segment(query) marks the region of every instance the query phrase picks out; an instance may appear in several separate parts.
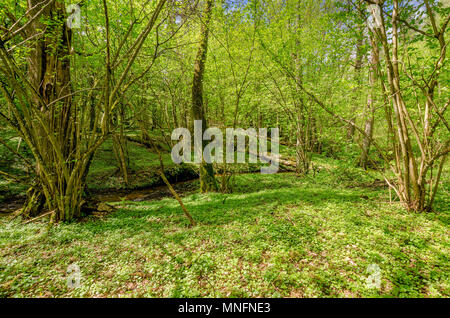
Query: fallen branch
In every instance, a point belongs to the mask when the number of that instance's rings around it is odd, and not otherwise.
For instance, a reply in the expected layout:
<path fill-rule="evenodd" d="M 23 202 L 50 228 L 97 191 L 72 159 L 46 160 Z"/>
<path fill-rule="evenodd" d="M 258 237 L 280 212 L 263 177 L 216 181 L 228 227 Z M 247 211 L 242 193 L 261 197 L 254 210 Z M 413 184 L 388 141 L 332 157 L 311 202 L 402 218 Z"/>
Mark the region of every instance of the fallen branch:
<path fill-rule="evenodd" d="M 158 155 L 160 163 L 160 176 L 163 181 L 167 186 L 169 189 L 171 193 L 179 203 L 184 213 L 189 220 L 192 226 L 194 226 L 197 224 L 183 203 L 181 199 L 170 183 L 167 179 L 164 172 L 164 166 L 160 151 L 158 149 L 152 139 L 150 139 L 151 145 L 152 143 L 153 148 Z"/>
<path fill-rule="evenodd" d="M 43 218 L 43 217 L 54 213 L 57 210 L 52 210 L 54 211 L 50 211 L 40 215 L 23 223 L 23 224 L 27 224 L 32 222 L 38 219 Z"/>
<path fill-rule="evenodd" d="M 141 145 L 149 149 L 153 149 L 154 147 L 152 143 L 153 142 L 149 142 L 130 136 L 124 136 L 125 139 L 131 142 L 133 142 Z M 157 144 L 155 144 L 155 146 L 162 150 L 164 149 L 159 143 Z"/>

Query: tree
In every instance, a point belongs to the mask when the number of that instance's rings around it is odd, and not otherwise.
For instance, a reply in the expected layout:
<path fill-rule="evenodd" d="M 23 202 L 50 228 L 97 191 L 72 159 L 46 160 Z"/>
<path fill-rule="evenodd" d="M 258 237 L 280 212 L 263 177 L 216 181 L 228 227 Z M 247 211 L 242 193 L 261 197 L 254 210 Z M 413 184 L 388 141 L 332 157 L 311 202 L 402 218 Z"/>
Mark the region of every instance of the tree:
<path fill-rule="evenodd" d="M 409 210 L 418 211 L 431 209 L 442 168 L 449 151 L 449 138 L 442 143 L 434 142 L 432 138 L 439 124 L 443 123 L 448 131 L 449 127 L 443 115 L 450 102 L 448 98 L 443 107 L 438 107 L 434 92 L 439 80 L 446 56 L 447 44 L 445 37 L 446 29 L 450 19 L 450 13 L 438 27 L 435 15 L 429 1 L 424 1 L 427 18 L 431 26 L 432 33 L 425 32 L 409 23 L 400 16 L 399 2 L 394 0 L 391 15 L 392 42 L 388 40 L 386 21 L 385 22 L 386 9 L 384 0 L 372 1 L 366 0 L 370 5 L 374 19 L 374 32 L 384 51 L 387 79 L 387 94 L 390 98 L 394 112 L 393 118 L 387 113 L 388 126 L 393 126 L 392 145 L 395 156 L 395 164 L 390 166 L 396 177 L 396 182 L 387 182 L 395 190 L 401 201 Z M 437 54 L 435 53 L 431 71 L 419 80 L 414 74 L 414 64 L 409 63 L 409 68 L 406 62 L 407 56 L 400 57 L 401 44 L 405 48 L 409 45 L 405 40 L 402 44 L 399 33 L 399 23 L 427 37 L 432 41 L 437 42 Z M 409 80 L 422 94 L 421 100 L 423 107 L 418 106 L 423 117 L 422 121 L 415 119 L 411 108 L 407 107 L 407 101 L 405 97 L 408 93 L 402 82 L 402 73 L 406 75 Z M 419 149 L 419 153 L 417 157 L 413 147 L 413 140 Z M 431 173 L 439 160 L 437 176 Z M 431 123 L 434 116 L 435 122 Z"/>
<path fill-rule="evenodd" d="M 194 75 L 192 85 L 192 111 L 194 120 L 199 120 L 202 124 L 202 129 L 201 133 L 203 137 L 204 131 L 208 128 L 203 105 L 203 82 L 204 72 L 207 54 L 208 44 L 209 26 L 212 14 L 213 0 L 206 0 L 201 27 L 199 39 L 199 43 L 196 58 L 194 64 Z M 214 174 L 214 169 L 211 163 L 206 163 L 201 153 L 202 160 L 200 167 L 200 190 L 203 192 L 218 191 L 218 186 Z M 202 152 L 206 145 L 202 137 Z"/>
<path fill-rule="evenodd" d="M 370 63 L 369 76 L 369 92 L 367 98 L 366 110 L 365 110 L 367 118 L 366 119 L 364 128 L 365 134 L 363 137 L 362 150 L 360 159 L 359 163 L 362 168 L 367 169 L 369 160 L 369 156 L 370 148 L 373 136 L 374 125 L 375 107 L 376 89 L 379 61 L 379 49 L 375 39 L 372 33 L 370 33 L 369 38 L 371 45 L 372 50 L 371 51 Z"/>
<path fill-rule="evenodd" d="M 81 90 L 89 91 L 91 97 L 97 89 L 101 91 L 101 100 L 96 100 L 92 107 L 84 107 L 75 101 L 75 97 L 79 91 L 72 91 L 70 67 L 72 34 L 66 23 L 67 17 L 66 9 L 63 1 L 51 0 L 30 0 L 24 18 L 15 19 L 13 25 L 0 36 L 0 73 L 2 81 L 0 89 L 7 102 L 10 115 L 0 114 L 28 145 L 36 162 L 35 168 L 36 182 L 28 192 L 28 199 L 22 211 L 23 215 L 30 216 L 40 213 L 44 205 L 52 212 L 52 221 L 69 221 L 81 215 L 81 210 L 86 198 L 83 198 L 87 174 L 94 154 L 111 133 L 111 116 L 116 109 L 120 94 L 126 89 L 125 80 L 145 41 L 154 26 L 166 0 L 160 0 L 154 8 L 153 12 L 127 52 L 120 57 L 121 45 L 113 56 L 111 49 L 109 15 L 106 0 L 103 1 L 105 52 L 105 60 L 103 72 L 96 77 L 91 88 Z M 12 43 L 22 41 L 30 45 L 25 68 L 22 64 L 22 55 Z M 122 66 L 117 79 L 112 83 L 113 70 Z M 126 36 L 122 41 L 122 45 L 130 37 Z"/>

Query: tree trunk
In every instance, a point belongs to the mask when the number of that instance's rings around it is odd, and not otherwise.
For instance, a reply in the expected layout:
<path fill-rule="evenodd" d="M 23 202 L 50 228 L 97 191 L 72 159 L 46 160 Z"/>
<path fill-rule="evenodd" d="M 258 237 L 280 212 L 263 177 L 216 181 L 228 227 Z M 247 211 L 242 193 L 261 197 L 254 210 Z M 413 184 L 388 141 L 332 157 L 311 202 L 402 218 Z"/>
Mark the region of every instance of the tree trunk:
<path fill-rule="evenodd" d="M 208 128 L 203 105 L 203 77 L 207 54 L 209 27 L 212 12 L 213 0 L 206 0 L 206 6 L 204 12 L 202 21 L 199 45 L 196 58 L 194 64 L 194 74 L 192 88 L 192 111 L 194 120 L 202 120 L 202 137 L 205 130 Z M 201 192 L 218 191 L 218 186 L 214 174 L 214 170 L 212 164 L 204 162 L 203 157 L 199 170 L 200 180 L 200 188 Z M 202 141 L 202 153 L 205 146 L 206 146 L 204 141 Z"/>
<path fill-rule="evenodd" d="M 377 71 L 379 60 L 379 54 L 378 47 L 375 40 L 371 34 L 370 36 L 370 40 L 372 48 L 371 64 L 369 72 L 369 79 L 370 91 L 368 95 L 367 108 L 367 117 L 365 125 L 365 135 L 363 138 L 362 151 L 360 161 L 360 165 L 363 169 L 367 169 L 369 152 L 370 151 L 371 141 L 373 135 L 374 117 L 375 86 L 377 81 Z"/>
<path fill-rule="evenodd" d="M 70 29 L 66 25 L 66 10 L 64 2 L 55 1 L 43 9 L 42 16 L 32 22 L 26 32 L 28 37 L 33 37 L 45 30 L 31 45 L 28 60 L 28 79 L 38 94 L 32 94 L 33 107 L 42 114 L 44 123 L 34 120 L 32 124 L 33 129 L 38 137 L 35 141 L 42 160 L 36 164 L 36 185 L 27 192 L 27 199 L 22 210 L 23 215 L 32 216 L 40 213 L 44 205 L 40 203 L 45 193 L 47 208 L 57 211 L 55 215 L 56 220 L 67 220 L 79 214 L 82 188 L 70 188 L 71 193 L 67 193 L 67 179 L 63 177 L 63 168 L 70 174 L 73 168 L 73 155 L 77 146 L 76 132 L 74 128 L 75 114 L 72 110 L 72 98 L 68 96 L 72 93 L 70 74 L 70 53 L 72 34 Z M 28 12 L 29 19 L 43 8 L 44 4 L 41 0 L 28 0 Z M 48 135 L 53 134 L 54 140 Z M 47 166 L 44 170 L 43 164 Z"/>
<path fill-rule="evenodd" d="M 311 149 L 309 139 L 310 127 L 308 122 L 307 124 L 307 117 L 309 120 L 308 110 L 305 104 L 303 93 L 296 84 L 294 89 L 296 110 L 297 115 L 295 119 L 296 131 L 295 135 L 296 137 L 296 172 L 300 175 L 305 175 L 309 173 L 310 159 L 310 155 L 309 153 Z M 292 54 L 295 71 L 295 79 L 299 84 L 303 84 L 303 67 L 300 59 L 301 55 L 300 49 L 301 45 L 298 39 L 296 41 L 296 51 Z M 298 13 L 296 17 L 295 31 L 298 32 L 301 24 L 301 17 Z M 300 2 L 297 2 L 297 9 L 300 13 Z"/>
<path fill-rule="evenodd" d="M 13 47 L 6 48 L 4 38 L 0 42 L 0 75 L 7 80 L 0 85 L 1 91 L 10 111 L 10 125 L 28 145 L 36 162 L 35 174 L 36 178 L 35 186 L 28 192 L 28 199 L 22 210 L 23 215 L 34 215 L 42 210 L 41 198 L 45 196 L 45 205 L 52 213 L 51 221 L 69 221 L 81 215 L 81 210 L 84 201 L 82 197 L 86 186 L 86 178 L 95 152 L 106 139 L 110 131 L 111 105 L 115 105 L 118 91 L 156 21 L 167 0 L 160 0 L 143 31 L 139 35 L 136 47 L 127 61 L 127 65 L 114 89 L 110 90 L 111 78 L 109 28 L 106 0 L 103 2 L 106 20 L 106 74 L 104 82 L 102 98 L 104 107 L 77 107 L 72 98 L 70 71 L 72 32 L 66 25 L 67 17 L 64 1 L 52 1 L 28 0 L 27 20 L 24 24 L 20 36 L 28 46 L 27 55 L 27 74 L 24 73 L 14 60 L 12 51 Z M 82 120 L 90 116 L 89 123 Z M 95 87 L 99 81 L 94 81 Z M 12 37 L 19 37 L 16 33 Z"/>
<path fill-rule="evenodd" d="M 354 104 L 352 107 L 352 113 L 353 115 L 347 128 L 347 138 L 349 141 L 353 141 L 354 137 L 355 130 L 356 116 L 354 116 L 358 107 L 359 101 L 359 94 L 361 90 L 361 72 L 363 56 L 363 35 L 364 27 L 360 25 L 359 30 L 358 39 L 356 45 L 356 55 L 354 63 L 355 77 L 356 86 L 354 90 L 356 96 L 354 98 Z"/>

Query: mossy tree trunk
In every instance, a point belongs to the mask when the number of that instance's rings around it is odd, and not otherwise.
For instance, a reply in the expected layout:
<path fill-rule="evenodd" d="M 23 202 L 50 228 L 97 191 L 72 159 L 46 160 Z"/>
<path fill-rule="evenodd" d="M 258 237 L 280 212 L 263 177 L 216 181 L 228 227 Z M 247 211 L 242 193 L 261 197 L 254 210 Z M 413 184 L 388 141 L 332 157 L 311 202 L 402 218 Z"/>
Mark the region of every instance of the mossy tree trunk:
<path fill-rule="evenodd" d="M 203 14 L 200 34 L 199 45 L 194 65 L 194 74 L 192 88 L 192 111 L 194 120 L 202 120 L 202 137 L 204 131 L 208 128 L 203 105 L 203 81 L 205 65 L 206 61 L 208 44 L 209 26 L 211 18 L 213 4 L 213 0 L 206 0 L 205 9 Z M 207 163 L 202 159 L 199 170 L 200 180 L 200 190 L 203 192 L 218 191 L 218 186 L 214 174 L 214 169 L 211 163 Z M 202 151 L 205 146 L 204 141 L 202 144 Z"/>
<path fill-rule="evenodd" d="M 68 181 L 64 176 L 70 175 L 74 167 L 74 157 L 77 147 L 76 131 L 74 123 L 77 119 L 76 114 L 72 108 L 70 66 L 70 53 L 72 38 L 72 30 L 66 26 L 67 15 L 64 2 L 56 1 L 45 7 L 43 2 L 39 0 L 28 0 L 28 17 L 31 21 L 33 16 L 43 9 L 41 17 L 33 20 L 25 31 L 28 38 L 36 37 L 36 41 L 30 41 L 27 66 L 28 70 L 27 79 L 37 94 L 30 94 L 33 111 L 41 113 L 40 119 L 31 120 L 33 133 L 35 137 L 33 141 L 41 160 L 36 163 L 36 183 L 27 193 L 27 199 L 21 212 L 26 216 L 36 216 L 44 207 L 43 200 L 45 196 L 48 209 L 56 211 L 56 219 L 66 220 L 79 213 L 79 205 L 81 200 L 82 182 L 75 188 L 69 186 Z"/>

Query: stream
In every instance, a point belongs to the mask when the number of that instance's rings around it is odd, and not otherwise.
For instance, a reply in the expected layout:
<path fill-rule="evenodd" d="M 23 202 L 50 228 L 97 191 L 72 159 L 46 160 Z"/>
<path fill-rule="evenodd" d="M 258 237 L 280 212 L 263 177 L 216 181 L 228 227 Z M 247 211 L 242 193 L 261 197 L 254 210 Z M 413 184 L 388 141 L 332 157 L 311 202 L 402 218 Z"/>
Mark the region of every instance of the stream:
<path fill-rule="evenodd" d="M 168 197 L 173 197 L 166 185 L 160 185 L 158 186 L 153 186 L 145 188 L 135 189 L 104 189 L 98 190 L 91 189 L 89 190 L 93 198 L 101 202 L 111 202 L 132 201 L 139 202 L 144 201 L 159 200 Z M 17 196 L 6 199 L 4 202 L 0 203 L 0 217 L 5 216 L 21 208 L 25 200 L 25 196 Z M 184 196 L 196 192 L 198 189 L 198 185 L 194 184 L 197 179 L 191 179 L 193 180 L 181 181 L 172 184 L 173 187 L 180 196 Z"/>

